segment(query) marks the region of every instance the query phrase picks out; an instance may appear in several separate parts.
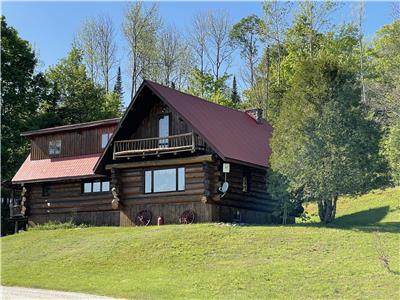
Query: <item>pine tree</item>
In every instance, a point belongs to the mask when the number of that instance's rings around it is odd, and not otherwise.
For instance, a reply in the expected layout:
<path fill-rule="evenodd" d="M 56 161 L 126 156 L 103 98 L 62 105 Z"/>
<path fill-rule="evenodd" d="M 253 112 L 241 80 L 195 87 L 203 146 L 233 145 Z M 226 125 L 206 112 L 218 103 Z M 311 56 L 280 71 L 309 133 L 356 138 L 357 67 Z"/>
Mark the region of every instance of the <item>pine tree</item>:
<path fill-rule="evenodd" d="M 116 81 L 114 88 L 114 94 L 118 94 L 121 99 L 122 102 L 123 95 L 122 84 L 121 71 L 120 67 L 118 67 L 118 71 Z"/>
<path fill-rule="evenodd" d="M 236 104 L 240 103 L 240 97 L 237 90 L 237 85 L 236 78 L 234 75 L 233 80 L 233 81 L 231 97 L 232 102 Z"/>

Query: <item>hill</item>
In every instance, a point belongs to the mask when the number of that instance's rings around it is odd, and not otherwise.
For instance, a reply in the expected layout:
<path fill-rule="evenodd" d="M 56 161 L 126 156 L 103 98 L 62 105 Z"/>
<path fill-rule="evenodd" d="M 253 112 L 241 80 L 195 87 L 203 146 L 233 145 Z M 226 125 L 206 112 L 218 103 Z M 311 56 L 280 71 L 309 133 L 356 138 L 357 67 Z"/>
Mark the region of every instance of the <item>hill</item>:
<path fill-rule="evenodd" d="M 295 299 L 345 298 L 370 299 L 398 299 L 400 291 L 399 245 L 400 239 L 400 188 L 375 191 L 367 195 L 353 199 L 339 199 L 338 217 L 335 223 L 326 228 L 314 223 L 299 224 L 288 226 L 229 226 L 218 224 L 172 225 L 160 227 L 134 228 L 101 227 L 48 230 L 34 230 L 2 238 L 2 284 L 83 292 L 135 299 L 278 299 L 286 298 Z M 310 204 L 307 208 L 311 215 L 315 214 L 315 206 Z M 382 263 L 383 256 L 389 259 L 389 270 Z"/>

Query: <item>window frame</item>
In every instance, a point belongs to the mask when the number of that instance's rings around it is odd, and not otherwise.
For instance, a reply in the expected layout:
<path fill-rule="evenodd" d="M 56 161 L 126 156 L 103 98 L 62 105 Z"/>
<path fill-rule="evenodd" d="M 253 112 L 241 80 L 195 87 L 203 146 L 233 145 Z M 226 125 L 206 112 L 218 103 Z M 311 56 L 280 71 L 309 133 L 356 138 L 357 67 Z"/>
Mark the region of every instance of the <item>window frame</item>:
<path fill-rule="evenodd" d="M 111 191 L 111 184 L 110 180 L 94 180 L 92 181 L 82 181 L 81 186 L 81 194 L 96 194 L 107 193 Z M 94 182 L 95 183 L 100 183 L 100 191 L 93 191 Z M 103 184 L 104 182 L 108 182 L 109 184 L 109 190 L 105 191 L 103 191 Z M 85 184 L 90 184 L 90 190 L 89 192 L 85 192 Z"/>
<path fill-rule="evenodd" d="M 171 167 L 159 168 L 145 169 L 143 172 L 143 193 L 146 194 L 161 194 L 166 193 L 185 192 L 186 190 L 186 168 L 187 167 L 184 166 L 180 167 Z M 155 192 L 154 189 L 154 171 L 164 170 L 168 170 L 170 169 L 174 169 L 175 171 L 175 190 L 167 191 L 159 191 Z M 151 177 L 150 192 L 146 192 L 146 172 L 151 172 Z M 179 169 L 183 169 L 183 189 L 179 189 Z"/>
<path fill-rule="evenodd" d="M 51 139 L 53 140 L 49 140 L 48 147 L 48 154 L 49 156 L 53 156 L 60 155 L 62 151 L 62 140 L 60 139 Z M 59 150 L 58 152 L 54 152 L 55 149 Z M 59 141 L 59 146 L 57 146 L 57 145 Z"/>

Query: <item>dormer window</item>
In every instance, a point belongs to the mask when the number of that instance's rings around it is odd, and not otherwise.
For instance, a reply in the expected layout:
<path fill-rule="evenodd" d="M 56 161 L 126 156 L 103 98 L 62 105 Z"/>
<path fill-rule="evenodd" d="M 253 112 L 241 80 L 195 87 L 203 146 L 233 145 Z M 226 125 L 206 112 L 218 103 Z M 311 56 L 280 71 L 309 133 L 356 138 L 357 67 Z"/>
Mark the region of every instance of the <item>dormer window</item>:
<path fill-rule="evenodd" d="M 112 134 L 113 133 L 105 132 L 107 133 L 103 133 L 101 139 L 101 147 L 103 150 L 106 146 Z"/>
<path fill-rule="evenodd" d="M 49 146 L 48 151 L 49 155 L 59 155 L 61 152 L 61 140 L 50 140 L 49 142 Z"/>

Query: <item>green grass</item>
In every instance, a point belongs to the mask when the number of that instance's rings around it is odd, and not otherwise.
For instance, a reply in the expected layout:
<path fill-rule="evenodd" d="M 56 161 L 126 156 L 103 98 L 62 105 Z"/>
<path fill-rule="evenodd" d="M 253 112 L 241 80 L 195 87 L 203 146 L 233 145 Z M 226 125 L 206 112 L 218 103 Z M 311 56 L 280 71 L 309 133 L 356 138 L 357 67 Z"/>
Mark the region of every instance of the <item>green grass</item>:
<path fill-rule="evenodd" d="M 31 231 L 2 238 L 2 284 L 83 292 L 135 299 L 357 299 L 400 299 L 400 259 L 399 255 L 400 237 L 400 187 L 372 193 L 359 198 L 339 200 L 338 217 L 336 222 L 327 228 L 314 224 L 298 224 L 290 226 L 261 226 L 233 227 L 209 224 L 136 228 L 97 227 Z M 388 257 L 391 271 L 384 268 L 379 258 L 382 254 Z M 311 214 L 315 214 L 315 206 L 311 205 L 306 208 Z"/>

